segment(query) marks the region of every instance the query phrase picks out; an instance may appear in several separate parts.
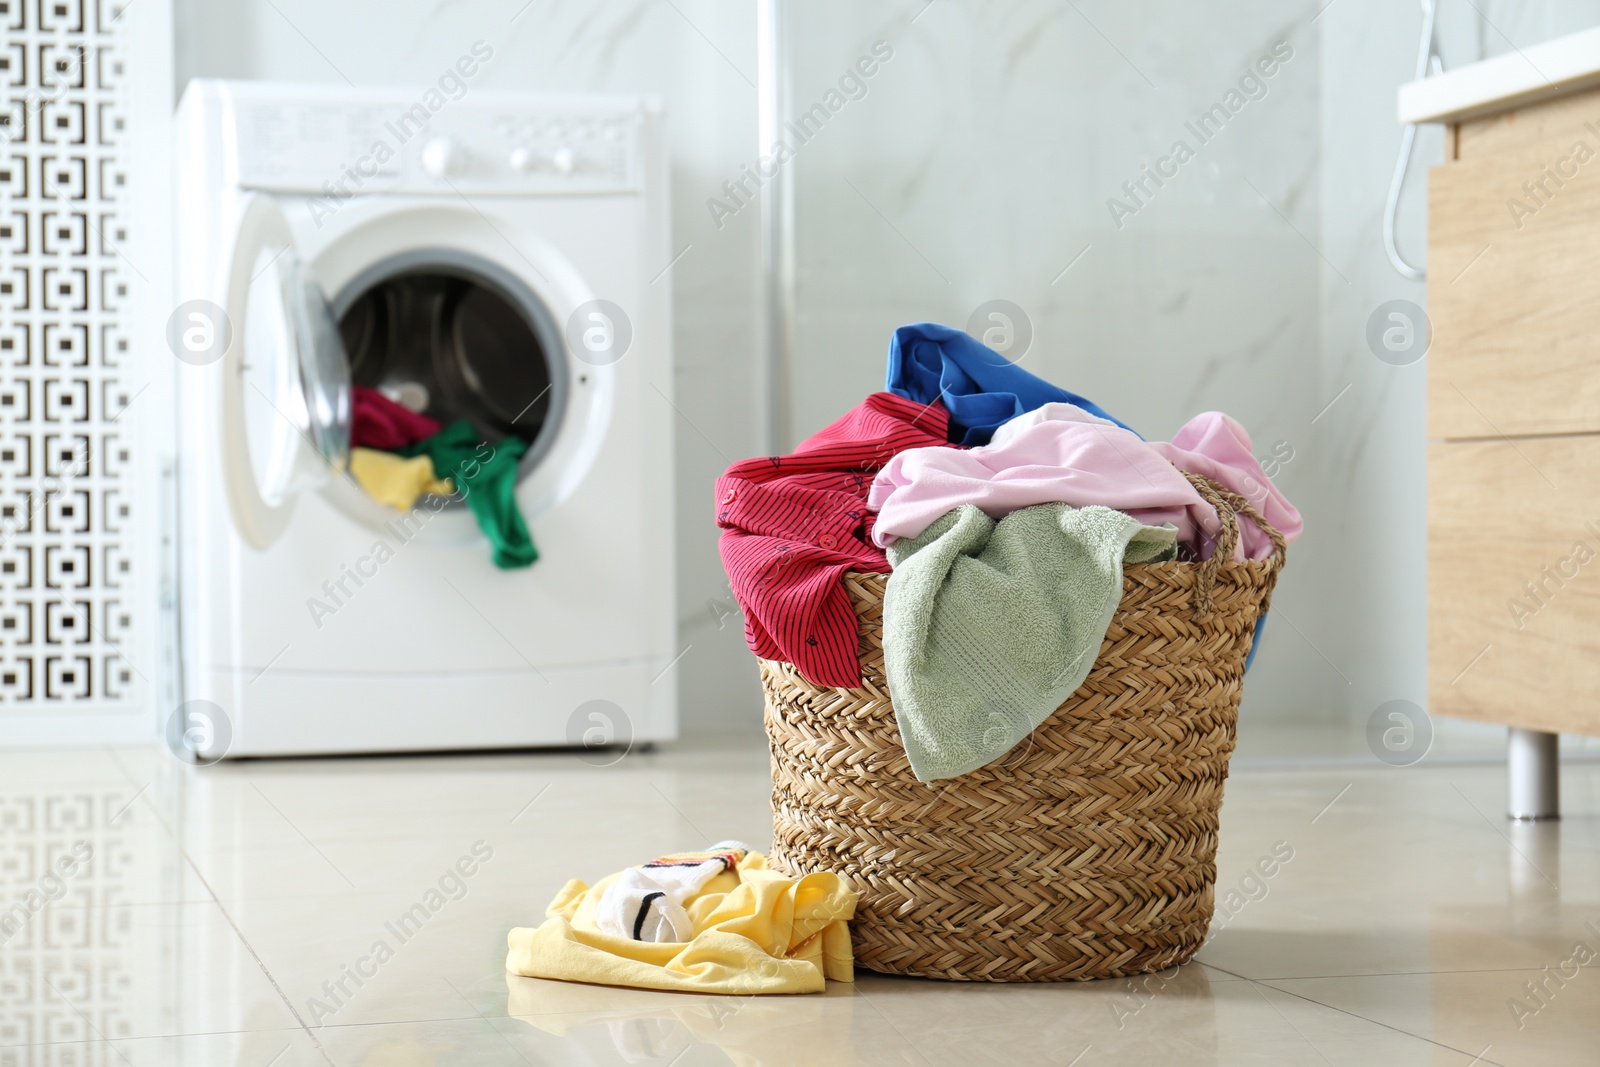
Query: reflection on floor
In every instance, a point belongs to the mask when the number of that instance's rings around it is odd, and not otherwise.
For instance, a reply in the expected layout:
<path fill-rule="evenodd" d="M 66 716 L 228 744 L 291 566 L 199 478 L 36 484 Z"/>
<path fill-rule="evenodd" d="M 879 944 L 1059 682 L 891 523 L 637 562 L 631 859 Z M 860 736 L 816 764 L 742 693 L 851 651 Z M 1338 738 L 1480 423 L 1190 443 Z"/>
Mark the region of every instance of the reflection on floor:
<path fill-rule="evenodd" d="M 606 989 L 509 977 L 502 972 L 506 929 L 539 921 L 545 903 L 569 876 L 592 878 L 659 852 L 735 837 L 767 844 L 766 755 L 759 747 L 680 746 L 598 767 L 567 754 L 261 762 L 188 769 L 154 749 L 0 754 L 0 1064 L 182 1065 L 652 1063 L 669 1064 L 1309 1064 L 1572 1064 L 1600 1062 L 1600 764 L 1579 760 L 1566 765 L 1561 823 L 1516 826 L 1503 820 L 1504 772 L 1496 765 L 1427 760 L 1405 769 L 1368 761 L 1320 768 L 1239 769 L 1229 782 L 1219 854 L 1219 920 L 1197 963 L 1147 979 L 1053 986 L 970 986 L 870 975 L 809 998 L 726 999 Z M 1254 863 L 1277 846 L 1294 852 L 1269 880 L 1251 876 Z M 477 849 L 471 877 L 444 877 Z"/>
<path fill-rule="evenodd" d="M 1247 712 L 1241 715 L 1237 746 L 1232 763 L 1233 771 L 1299 769 L 1304 768 L 1371 767 L 1373 762 L 1366 720 L 1334 716 L 1320 718 L 1280 715 L 1252 715 Z M 1423 747 L 1430 764 L 1502 763 L 1506 757 L 1507 729 L 1501 725 L 1446 718 L 1428 719 L 1431 736 Z M 1568 734 L 1561 737 L 1563 759 L 1600 761 L 1600 738 Z"/>

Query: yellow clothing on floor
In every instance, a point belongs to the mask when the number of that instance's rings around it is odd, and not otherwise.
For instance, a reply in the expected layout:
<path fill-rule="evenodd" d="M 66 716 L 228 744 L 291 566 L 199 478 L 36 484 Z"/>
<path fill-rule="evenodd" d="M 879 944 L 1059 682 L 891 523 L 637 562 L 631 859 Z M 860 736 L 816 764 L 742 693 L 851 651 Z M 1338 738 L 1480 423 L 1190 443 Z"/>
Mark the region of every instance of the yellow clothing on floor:
<path fill-rule="evenodd" d="M 383 451 L 358 447 L 351 449 L 349 468 L 351 473 L 366 492 L 376 500 L 402 511 L 410 510 L 422 494 L 453 495 L 454 489 L 450 479 L 436 479 L 431 459 L 425 455 L 407 458 Z"/>
<path fill-rule="evenodd" d="M 525 976 L 651 989 L 726 994 L 807 993 L 824 991 L 825 979 L 853 982 L 853 959 L 847 922 L 854 914 L 857 896 L 837 874 L 819 873 L 793 879 L 767 869 L 764 856 L 751 851 L 735 870 L 720 874 L 684 904 L 696 932 L 689 942 L 642 942 L 600 933 L 594 916 L 604 890 L 618 875 L 607 876 L 592 888 L 575 879 L 567 883 L 547 909 L 547 920 L 538 928 L 514 928 L 508 935 L 507 971 Z"/>

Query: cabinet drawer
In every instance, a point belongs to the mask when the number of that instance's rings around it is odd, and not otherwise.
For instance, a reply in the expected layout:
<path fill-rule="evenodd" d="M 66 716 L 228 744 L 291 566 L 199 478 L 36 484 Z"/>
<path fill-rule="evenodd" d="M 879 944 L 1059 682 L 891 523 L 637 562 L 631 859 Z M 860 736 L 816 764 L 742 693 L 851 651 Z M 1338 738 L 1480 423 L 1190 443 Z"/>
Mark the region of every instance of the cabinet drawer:
<path fill-rule="evenodd" d="M 1600 735 L 1600 435 L 1500 441 L 1442 442 L 1429 447 L 1429 712 L 1546 730 Z"/>
<path fill-rule="evenodd" d="M 1462 158 L 1429 171 L 1428 311 L 1434 332 L 1428 357 L 1429 437 L 1464 438 L 1600 432 L 1600 195 L 1600 96 L 1590 93 L 1574 99 L 1557 116 L 1528 114 L 1508 131 L 1473 143 L 1463 127 Z"/>

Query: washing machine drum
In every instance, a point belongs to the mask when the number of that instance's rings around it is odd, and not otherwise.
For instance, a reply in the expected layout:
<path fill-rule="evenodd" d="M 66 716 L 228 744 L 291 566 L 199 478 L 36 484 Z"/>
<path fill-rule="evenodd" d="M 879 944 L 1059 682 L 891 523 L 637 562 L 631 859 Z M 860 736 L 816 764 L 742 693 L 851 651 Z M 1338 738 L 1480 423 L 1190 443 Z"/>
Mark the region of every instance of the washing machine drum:
<path fill-rule="evenodd" d="M 287 219 L 272 197 L 253 193 L 241 203 L 231 258 L 215 296 L 182 303 L 168 322 L 168 340 L 179 357 L 202 368 L 192 387 L 208 394 L 196 415 L 210 420 L 236 529 L 254 546 L 265 549 L 285 533 L 297 495 L 324 487 L 350 460 L 353 385 L 367 386 L 446 425 L 464 419 L 488 443 L 515 436 L 529 443 L 518 465 L 518 480 L 528 477 L 545 458 L 558 432 L 568 388 L 563 335 L 545 304 L 526 283 L 500 266 L 452 249 L 420 249 L 373 266 L 346 286 L 331 303 L 297 253 Z"/>
<path fill-rule="evenodd" d="M 446 424 L 466 418 L 486 441 L 515 436 L 533 445 L 549 440 L 555 398 L 560 394 L 559 336 L 544 305 L 530 292 L 518 292 L 489 275 L 488 269 L 455 263 L 433 263 L 369 272 L 334 303 L 353 384 L 376 389 L 404 406 Z"/>

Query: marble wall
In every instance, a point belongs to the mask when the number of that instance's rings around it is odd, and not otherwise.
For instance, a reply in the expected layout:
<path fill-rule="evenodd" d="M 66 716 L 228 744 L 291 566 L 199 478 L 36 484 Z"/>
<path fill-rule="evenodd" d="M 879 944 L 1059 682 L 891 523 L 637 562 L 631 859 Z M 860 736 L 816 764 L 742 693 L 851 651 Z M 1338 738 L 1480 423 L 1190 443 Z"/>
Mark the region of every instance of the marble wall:
<path fill-rule="evenodd" d="M 1223 5 L 1036 0 L 811 0 L 797 5 L 788 48 L 795 111 L 817 102 L 880 40 L 891 53 L 785 166 L 796 192 L 797 345 L 782 412 L 789 442 L 828 421 L 882 383 L 884 349 L 893 326 L 922 318 L 963 325 L 986 300 L 1013 302 L 1032 325 L 1024 366 L 1092 397 L 1152 437 L 1166 437 L 1198 410 L 1224 409 L 1249 426 L 1260 454 L 1293 452 L 1277 479 L 1307 517 L 1247 694 L 1246 716 L 1362 717 L 1388 698 L 1424 699 L 1424 365 L 1384 365 L 1364 343 L 1366 317 L 1385 299 L 1423 300 L 1423 287 L 1393 273 L 1380 248 L 1381 213 L 1399 139 L 1394 89 L 1411 76 L 1421 15 L 1417 4 L 1380 0 L 1235 0 Z M 391 83 L 430 77 L 479 36 L 498 48 L 483 81 L 499 86 L 656 92 L 666 98 L 672 142 L 674 249 L 690 249 L 673 270 L 678 364 L 682 639 L 680 687 L 688 732 L 759 730 L 753 673 L 718 565 L 707 503 L 710 481 L 727 461 L 759 450 L 754 388 L 759 330 L 759 225 L 754 209 L 725 214 L 711 203 L 755 156 L 755 5 L 715 0 L 474 0 L 326 6 L 306 0 L 248 0 L 227 6 L 180 0 L 178 22 L 179 81 L 197 75 Z M 1441 0 L 1440 46 L 1450 67 L 1600 23 L 1600 0 Z M 1401 213 L 1402 247 L 1422 259 L 1425 166 L 1440 152 L 1437 131 L 1423 133 Z M 1243 100 L 1221 129 L 1200 137 L 1187 126 L 1236 91 Z M 1144 176 L 1146 165 L 1177 171 L 1159 186 Z M 1240 83 L 1259 60 L 1273 73 Z M 1181 139 L 1193 155 L 1166 164 Z"/>

